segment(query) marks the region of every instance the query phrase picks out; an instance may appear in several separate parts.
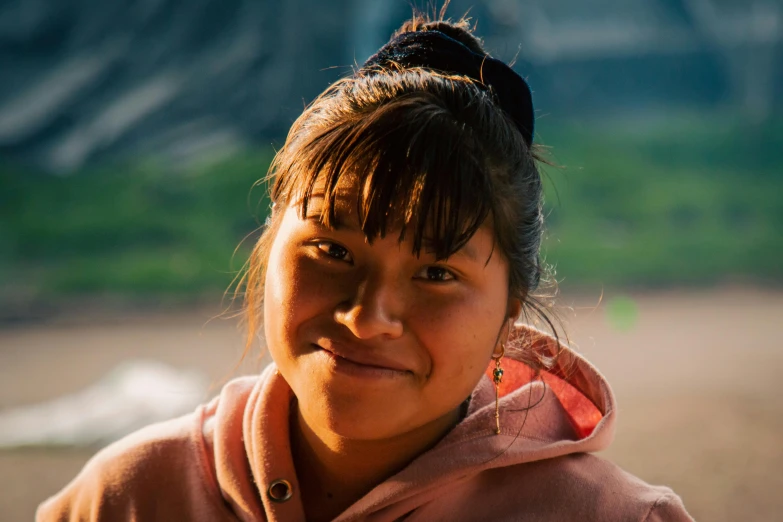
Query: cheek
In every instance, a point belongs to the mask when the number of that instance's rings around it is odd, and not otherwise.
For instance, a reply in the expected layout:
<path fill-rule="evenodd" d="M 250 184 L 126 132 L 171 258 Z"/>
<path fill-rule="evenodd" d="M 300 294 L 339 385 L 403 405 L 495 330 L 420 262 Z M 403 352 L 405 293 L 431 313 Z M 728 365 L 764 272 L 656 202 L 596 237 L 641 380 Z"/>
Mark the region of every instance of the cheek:
<path fill-rule="evenodd" d="M 285 245 L 280 248 L 273 248 L 270 254 L 265 285 L 264 315 L 267 344 L 275 357 L 275 350 L 293 351 L 297 332 L 312 318 L 328 313 L 333 309 L 340 297 L 340 280 L 332 274 L 320 269 L 317 262 L 304 254 L 293 245 Z"/>
<path fill-rule="evenodd" d="M 475 295 L 470 295 L 458 301 L 431 304 L 423 303 L 421 311 L 416 310 L 412 317 L 418 317 L 416 327 L 419 338 L 428 351 L 432 366 L 430 380 L 432 385 L 439 388 L 464 383 L 467 390 L 472 388 L 485 370 L 495 345 L 499 328 L 504 314 L 504 308 L 498 305 L 498 300 L 488 300 Z"/>
<path fill-rule="evenodd" d="M 293 332 L 307 310 L 302 308 L 307 302 L 299 303 L 302 285 L 296 276 L 297 272 L 296 260 L 286 245 L 273 245 L 268 262 L 265 284 L 264 307 L 264 331 L 268 348 L 274 360 L 281 366 L 285 366 L 284 360 L 292 355 L 290 347 Z"/>
<path fill-rule="evenodd" d="M 277 334 L 289 319 L 289 305 L 291 295 L 296 293 L 294 287 L 296 283 L 291 278 L 292 266 L 286 258 L 284 250 L 273 246 L 268 260 L 264 291 L 264 326 L 267 337 Z M 268 339 L 268 345 L 273 347 L 274 343 Z"/>
<path fill-rule="evenodd" d="M 445 299 L 441 302 L 422 303 L 422 309 L 412 316 L 422 318 L 417 324 L 418 334 L 431 359 L 432 368 L 428 385 L 434 394 L 467 396 L 484 373 L 497 343 L 504 324 L 508 306 L 507 271 L 493 263 L 486 267 L 482 279 L 478 280 L 458 299 Z"/>

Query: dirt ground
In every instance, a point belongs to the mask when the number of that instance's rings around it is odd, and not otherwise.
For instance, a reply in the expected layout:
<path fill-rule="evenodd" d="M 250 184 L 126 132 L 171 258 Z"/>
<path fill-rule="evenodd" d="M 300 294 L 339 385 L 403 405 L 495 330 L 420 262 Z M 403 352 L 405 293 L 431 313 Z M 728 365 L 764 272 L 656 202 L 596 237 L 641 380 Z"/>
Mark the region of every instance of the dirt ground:
<path fill-rule="evenodd" d="M 783 521 L 783 291 L 722 289 L 709 291 L 665 292 L 632 295 L 637 317 L 620 328 L 607 318 L 607 306 L 616 296 L 606 294 L 598 307 L 598 294 L 559 301 L 574 308 L 563 312 L 569 333 L 577 348 L 607 376 L 619 400 L 619 417 L 616 441 L 604 455 L 648 482 L 668 485 L 680 494 L 697 521 Z M 244 341 L 234 321 L 218 319 L 209 321 L 211 310 L 169 314 L 67 318 L 43 324 L 7 326 L 0 330 L 0 409 L 34 403 L 82 389 L 127 357 L 156 359 L 179 367 L 199 369 L 210 377 L 216 387 L 232 373 Z M 32 450 L 0 452 L 0 522 L 31 520 L 37 503 L 66 485 L 95 450 Z M 258 364 L 250 362 L 236 372 L 254 371 Z"/>

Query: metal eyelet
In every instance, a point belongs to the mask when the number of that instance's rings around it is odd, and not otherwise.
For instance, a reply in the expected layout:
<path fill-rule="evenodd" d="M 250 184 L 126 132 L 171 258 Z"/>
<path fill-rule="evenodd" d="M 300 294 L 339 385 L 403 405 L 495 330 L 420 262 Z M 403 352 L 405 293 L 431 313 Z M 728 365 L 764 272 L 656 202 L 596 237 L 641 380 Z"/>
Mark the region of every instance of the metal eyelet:
<path fill-rule="evenodd" d="M 270 484 L 267 490 L 267 497 L 274 502 L 281 503 L 290 499 L 293 495 L 293 487 L 290 482 L 284 479 L 277 479 Z"/>

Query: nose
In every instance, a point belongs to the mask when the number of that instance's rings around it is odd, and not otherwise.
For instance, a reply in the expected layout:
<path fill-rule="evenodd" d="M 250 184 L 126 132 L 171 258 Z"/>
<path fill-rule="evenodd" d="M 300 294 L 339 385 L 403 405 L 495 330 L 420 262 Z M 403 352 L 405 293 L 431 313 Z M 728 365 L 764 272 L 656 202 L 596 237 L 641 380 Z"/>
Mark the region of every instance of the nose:
<path fill-rule="evenodd" d="M 402 300 L 400 290 L 394 282 L 386 280 L 379 277 L 367 277 L 360 281 L 352 298 L 341 303 L 335 310 L 335 320 L 349 329 L 358 339 L 371 339 L 379 336 L 392 339 L 400 337 L 403 332 L 403 323 L 399 313 L 402 308 Z"/>

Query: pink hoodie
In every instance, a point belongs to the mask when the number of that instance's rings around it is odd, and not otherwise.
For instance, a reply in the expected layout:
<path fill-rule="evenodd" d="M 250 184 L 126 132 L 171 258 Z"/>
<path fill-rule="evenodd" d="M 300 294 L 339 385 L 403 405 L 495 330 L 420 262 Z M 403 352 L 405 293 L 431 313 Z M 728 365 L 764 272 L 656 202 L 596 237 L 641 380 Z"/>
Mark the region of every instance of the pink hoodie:
<path fill-rule="evenodd" d="M 611 441 L 616 414 L 612 392 L 598 371 L 577 354 L 566 349 L 554 369 L 531 383 L 532 371 L 525 364 L 505 357 L 501 402 L 501 435 L 494 434 L 494 387 L 486 375 L 474 389 L 466 418 L 433 447 L 348 508 L 336 521 L 511 521 L 691 521 L 679 497 L 666 487 L 651 486 L 591 453 L 606 448 Z M 37 511 L 37 521 L 149 520 L 176 521 L 304 521 L 304 513 L 289 445 L 288 423 L 292 392 L 272 363 L 260 376 L 239 378 L 227 384 L 219 396 L 190 415 L 148 427 L 101 450 L 65 489 L 42 504 Z M 292 485 L 293 495 L 285 502 L 272 502 L 266 490 L 276 479 L 285 479 Z M 554 346 L 552 338 L 522 326 L 516 333 L 534 337 L 548 349 Z"/>

